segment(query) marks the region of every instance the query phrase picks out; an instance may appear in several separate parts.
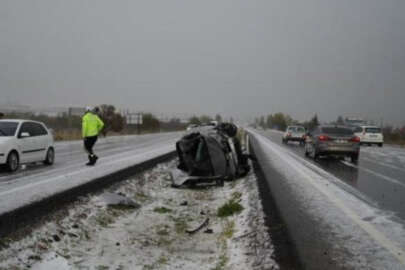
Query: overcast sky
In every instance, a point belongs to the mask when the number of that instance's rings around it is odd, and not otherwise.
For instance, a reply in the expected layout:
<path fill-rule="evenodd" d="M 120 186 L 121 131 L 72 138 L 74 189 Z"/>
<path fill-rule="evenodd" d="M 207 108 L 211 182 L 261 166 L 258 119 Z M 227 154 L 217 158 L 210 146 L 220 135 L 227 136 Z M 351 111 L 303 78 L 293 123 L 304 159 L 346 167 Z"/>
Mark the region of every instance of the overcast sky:
<path fill-rule="evenodd" d="M 180 1 L 168 0 L 122 1 L 28 0 L 24 1 L 2 0 L 0 4 L 0 104 L 11 103 L 46 106 L 60 106 L 108 103 L 140 110 L 168 113 L 218 113 L 246 118 L 281 111 L 291 114 L 295 118 L 302 120 L 318 113 L 322 121 L 335 120 L 338 115 L 368 117 L 403 124 L 405 120 L 405 0 L 266 0 L 260 1 L 246 0 Z"/>

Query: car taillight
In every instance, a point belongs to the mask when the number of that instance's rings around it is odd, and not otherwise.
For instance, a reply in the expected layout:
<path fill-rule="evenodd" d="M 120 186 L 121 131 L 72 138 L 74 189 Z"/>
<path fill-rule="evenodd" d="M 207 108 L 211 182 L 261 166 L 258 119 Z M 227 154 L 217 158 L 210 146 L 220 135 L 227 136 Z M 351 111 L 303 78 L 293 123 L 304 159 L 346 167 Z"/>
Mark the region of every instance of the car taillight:
<path fill-rule="evenodd" d="M 321 141 L 326 141 L 330 140 L 330 137 L 326 135 L 321 135 L 317 138 Z"/>
<path fill-rule="evenodd" d="M 360 142 L 360 138 L 357 136 L 356 136 L 352 138 L 351 137 L 350 142 L 360 143 L 358 142 Z"/>

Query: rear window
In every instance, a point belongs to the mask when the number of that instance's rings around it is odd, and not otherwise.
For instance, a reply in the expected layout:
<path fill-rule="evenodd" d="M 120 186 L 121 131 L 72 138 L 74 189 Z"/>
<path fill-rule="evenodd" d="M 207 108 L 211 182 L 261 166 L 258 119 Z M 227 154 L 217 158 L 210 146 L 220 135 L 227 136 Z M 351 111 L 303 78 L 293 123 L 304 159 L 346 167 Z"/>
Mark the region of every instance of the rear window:
<path fill-rule="evenodd" d="M 381 129 L 379 128 L 366 128 L 365 131 L 367 133 L 381 133 Z"/>
<path fill-rule="evenodd" d="M 359 133 L 363 131 L 364 130 L 360 127 L 357 127 L 353 130 L 357 133 Z"/>
<path fill-rule="evenodd" d="M 0 136 L 14 136 L 16 132 L 17 126 L 18 128 L 18 123 L 14 122 L 0 122 Z"/>
<path fill-rule="evenodd" d="M 302 127 L 289 127 L 288 130 L 290 132 L 299 132 L 304 133 L 305 131 L 306 130 Z"/>
<path fill-rule="evenodd" d="M 322 129 L 322 133 L 330 134 L 343 135 L 353 135 L 353 131 L 351 129 L 339 127 L 323 127 Z"/>

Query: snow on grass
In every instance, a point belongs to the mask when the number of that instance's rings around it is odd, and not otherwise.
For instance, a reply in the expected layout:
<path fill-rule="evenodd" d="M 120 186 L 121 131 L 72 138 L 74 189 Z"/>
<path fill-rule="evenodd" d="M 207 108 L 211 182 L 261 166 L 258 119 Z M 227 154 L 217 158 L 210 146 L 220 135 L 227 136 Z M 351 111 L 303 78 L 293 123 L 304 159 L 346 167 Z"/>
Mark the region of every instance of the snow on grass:
<path fill-rule="evenodd" d="M 173 161 L 158 166 L 107 190 L 102 194 L 84 197 L 68 208 L 52 215 L 52 221 L 41 225 L 23 238 L 2 241 L 0 251 L 0 269 L 25 269 L 29 267 L 35 270 L 78 269 L 218 269 L 279 269 L 272 258 L 273 248 L 265 224 L 255 176 L 251 174 L 245 178 L 232 182 L 226 183 L 224 187 L 213 187 L 194 189 L 172 189 L 169 171 L 177 165 Z M 139 209 L 110 207 L 104 202 L 105 197 L 111 197 L 111 193 L 120 194 L 142 205 Z M 217 216 L 218 209 L 230 200 L 237 200 L 243 209 L 238 213 L 222 218 Z M 209 225 L 193 235 L 185 231 L 192 230 L 200 226 L 208 217 Z"/>

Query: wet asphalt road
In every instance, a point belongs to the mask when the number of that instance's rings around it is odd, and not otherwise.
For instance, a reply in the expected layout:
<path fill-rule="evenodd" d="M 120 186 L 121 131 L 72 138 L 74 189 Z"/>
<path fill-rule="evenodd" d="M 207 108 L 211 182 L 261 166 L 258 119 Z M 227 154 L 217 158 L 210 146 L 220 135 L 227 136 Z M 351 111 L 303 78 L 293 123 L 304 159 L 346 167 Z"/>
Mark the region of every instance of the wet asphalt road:
<path fill-rule="evenodd" d="M 70 142 L 59 142 L 55 143 L 55 163 L 51 166 L 46 166 L 41 163 L 22 165 L 18 171 L 14 173 L 9 173 L 3 168 L 0 169 L 0 192 L 28 184 L 30 179 L 44 179 L 59 175 L 63 175 L 79 169 L 86 168 L 85 163 L 88 163 L 87 156 L 84 150 L 82 141 L 74 141 Z M 101 160 L 114 158 L 119 159 L 130 153 L 139 149 L 140 152 L 149 147 L 167 142 L 171 142 L 182 135 L 174 131 L 173 133 L 167 133 L 151 134 L 136 136 L 119 136 L 103 138 L 99 139 L 95 147 L 95 152 Z"/>
<path fill-rule="evenodd" d="M 383 148 L 366 146 L 362 146 L 360 156 L 359 162 L 356 164 L 351 163 L 349 159 L 345 160 L 340 160 L 332 158 L 323 158 L 317 161 L 307 158 L 311 162 L 319 167 L 332 174 L 342 181 L 350 185 L 359 191 L 372 201 L 376 203 L 379 208 L 392 212 L 403 220 L 405 220 L 405 148 L 385 145 Z M 288 149 L 298 155 L 304 157 L 304 147 L 296 143 L 290 143 L 287 145 L 282 144 L 282 134 L 278 132 L 268 131 L 256 131 L 279 145 Z"/>

